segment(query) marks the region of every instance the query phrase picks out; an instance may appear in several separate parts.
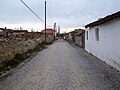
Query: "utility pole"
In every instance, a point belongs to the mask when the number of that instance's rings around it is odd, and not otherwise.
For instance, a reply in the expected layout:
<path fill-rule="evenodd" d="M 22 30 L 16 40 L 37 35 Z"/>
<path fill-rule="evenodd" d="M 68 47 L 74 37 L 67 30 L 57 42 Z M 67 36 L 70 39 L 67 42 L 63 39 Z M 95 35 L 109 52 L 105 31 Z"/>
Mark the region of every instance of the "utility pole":
<path fill-rule="evenodd" d="M 55 42 L 56 30 L 56 24 L 55 22 L 53 26 L 54 34 L 54 40 Z"/>
<path fill-rule="evenodd" d="M 46 42 L 46 0 L 45 2 L 45 44 Z"/>
<path fill-rule="evenodd" d="M 60 35 L 60 26 L 58 26 L 58 38 Z"/>

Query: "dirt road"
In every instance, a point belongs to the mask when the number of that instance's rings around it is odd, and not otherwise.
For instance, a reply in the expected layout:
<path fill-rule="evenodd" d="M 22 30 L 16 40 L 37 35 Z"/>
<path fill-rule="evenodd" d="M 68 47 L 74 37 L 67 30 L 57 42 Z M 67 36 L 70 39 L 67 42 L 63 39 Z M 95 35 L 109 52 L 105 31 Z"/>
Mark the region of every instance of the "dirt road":
<path fill-rule="evenodd" d="M 116 70 L 112 68 L 108 65 L 95 57 L 89 54 L 82 49 L 74 45 L 70 45 L 70 44 L 62 40 L 58 40 L 60 41 L 57 41 L 53 44 L 49 46 L 48 47 L 48 48 L 38 53 L 38 55 L 33 58 L 23 66 L 22 67 L 15 70 L 12 74 L 5 78 L 0 80 L 0 90 L 120 90 L 120 73 Z"/>

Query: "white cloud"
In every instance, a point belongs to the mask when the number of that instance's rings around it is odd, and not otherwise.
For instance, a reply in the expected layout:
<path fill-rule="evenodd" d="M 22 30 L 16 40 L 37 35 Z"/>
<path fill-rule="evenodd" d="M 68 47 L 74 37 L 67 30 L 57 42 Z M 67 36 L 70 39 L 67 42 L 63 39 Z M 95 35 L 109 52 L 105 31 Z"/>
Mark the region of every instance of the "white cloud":
<path fill-rule="evenodd" d="M 27 23 L 17 24 L 7 24 L 7 25 L 2 23 L 1 25 L 0 23 L 0 27 L 3 28 L 7 27 L 7 28 L 11 29 L 20 28 L 21 27 L 25 30 L 31 31 L 32 28 L 34 31 L 39 31 L 39 32 L 44 29 L 44 24 L 31 23 Z"/>
<path fill-rule="evenodd" d="M 120 10 L 120 0 L 84 0 L 47 0 L 47 22 L 52 26 L 54 22 L 55 22 L 61 26 L 61 28 L 69 28 L 80 27 L 84 25 L 101 17 L 103 17 L 109 14 L 111 14 Z M 1 12 L 0 17 L 0 23 L 11 24 L 20 24 L 27 23 L 25 24 L 32 23 L 44 24 L 35 17 L 20 1 L 21 0 L 1 0 L 0 11 Z M 44 21 L 44 0 L 22 0 L 25 2 L 43 19 Z"/>

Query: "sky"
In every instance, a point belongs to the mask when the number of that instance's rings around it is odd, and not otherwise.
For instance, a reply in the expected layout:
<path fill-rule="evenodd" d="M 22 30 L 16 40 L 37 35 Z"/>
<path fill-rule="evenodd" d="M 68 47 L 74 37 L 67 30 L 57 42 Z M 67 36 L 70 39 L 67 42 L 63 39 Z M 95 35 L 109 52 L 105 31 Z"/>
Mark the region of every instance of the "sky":
<path fill-rule="evenodd" d="M 84 28 L 85 25 L 98 19 L 106 16 L 115 12 L 120 11 L 120 0 L 46 0 L 47 4 L 47 27 L 53 27 L 53 25 L 56 21 L 58 27 L 58 25 L 59 25 L 61 29 L 61 32 L 68 32 L 75 29 L 80 28 Z M 44 22 L 41 21 L 29 10 L 19 1 L 21 0 L 0 0 L 1 1 L 0 6 L 0 27 L 5 27 L 14 29 L 15 28 L 23 27 L 23 29 L 27 29 L 30 31 L 32 27 L 35 31 L 42 31 L 40 30 L 44 29 Z M 45 1 L 43 0 L 23 0 L 37 15 L 44 20 L 44 7 Z"/>

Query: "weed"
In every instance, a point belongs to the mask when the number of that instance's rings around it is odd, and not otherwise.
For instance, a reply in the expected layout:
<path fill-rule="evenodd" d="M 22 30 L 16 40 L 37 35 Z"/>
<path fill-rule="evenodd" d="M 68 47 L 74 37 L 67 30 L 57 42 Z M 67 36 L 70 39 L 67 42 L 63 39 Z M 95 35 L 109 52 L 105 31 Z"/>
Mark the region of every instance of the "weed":
<path fill-rule="evenodd" d="M 11 60 L 7 62 L 3 62 L 2 68 L 1 66 L 0 68 L 0 75 L 2 71 L 3 72 L 8 71 L 11 69 L 16 67 L 22 62 L 26 59 L 30 57 L 33 53 L 41 50 L 45 48 L 44 46 L 40 45 L 37 46 L 33 49 L 28 50 L 26 53 L 20 54 L 19 53 L 15 55 L 14 59 Z"/>

